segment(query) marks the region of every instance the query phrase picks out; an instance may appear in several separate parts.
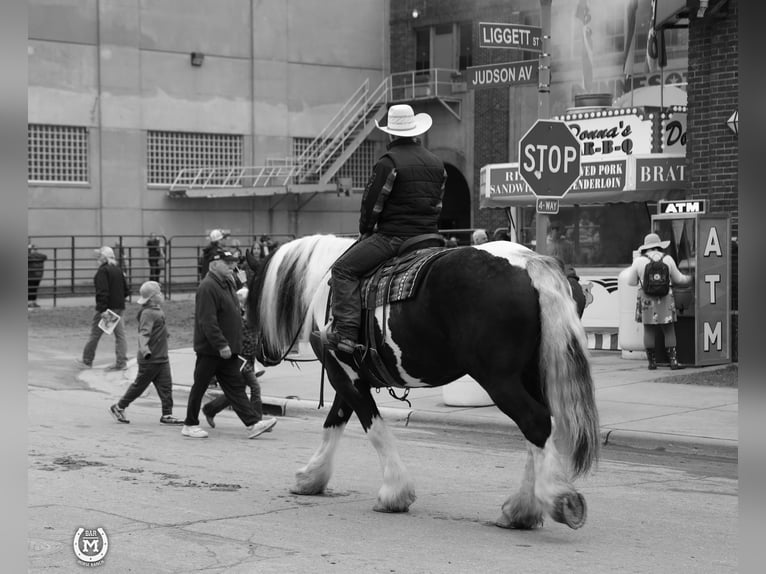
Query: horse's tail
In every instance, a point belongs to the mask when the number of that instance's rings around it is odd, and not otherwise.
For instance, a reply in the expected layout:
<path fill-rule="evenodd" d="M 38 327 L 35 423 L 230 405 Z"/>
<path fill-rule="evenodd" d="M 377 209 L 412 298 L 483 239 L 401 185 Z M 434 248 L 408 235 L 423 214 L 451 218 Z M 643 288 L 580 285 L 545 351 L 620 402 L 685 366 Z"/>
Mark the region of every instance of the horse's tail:
<path fill-rule="evenodd" d="M 566 446 L 570 457 L 574 477 L 586 474 L 598 458 L 600 446 L 599 420 L 595 399 L 594 387 L 587 355 L 587 340 L 585 331 L 577 314 L 575 303 L 571 296 L 569 284 L 561 272 L 555 259 L 547 257 L 530 257 L 527 262 L 527 271 L 539 295 L 541 326 L 541 340 L 539 358 L 540 374 L 548 404 L 553 416 L 557 434 Z"/>

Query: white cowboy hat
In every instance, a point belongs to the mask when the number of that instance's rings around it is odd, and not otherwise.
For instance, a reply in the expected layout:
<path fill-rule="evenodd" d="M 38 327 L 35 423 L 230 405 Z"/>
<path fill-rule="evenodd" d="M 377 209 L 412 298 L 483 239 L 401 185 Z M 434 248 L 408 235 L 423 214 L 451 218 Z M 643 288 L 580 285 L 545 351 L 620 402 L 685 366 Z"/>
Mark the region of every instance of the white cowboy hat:
<path fill-rule="evenodd" d="M 426 113 L 420 113 L 415 115 L 411 106 L 404 104 L 400 104 L 391 106 L 388 111 L 387 122 L 387 126 L 381 126 L 376 119 L 375 124 L 379 129 L 391 135 L 405 137 L 413 137 L 424 133 L 432 126 L 432 119 L 430 115 Z"/>
<path fill-rule="evenodd" d="M 649 249 L 656 248 L 666 249 L 669 246 L 670 242 L 669 240 L 661 241 L 659 236 L 655 233 L 650 233 L 645 236 L 643 245 L 639 246 L 638 251 L 642 252 Z"/>

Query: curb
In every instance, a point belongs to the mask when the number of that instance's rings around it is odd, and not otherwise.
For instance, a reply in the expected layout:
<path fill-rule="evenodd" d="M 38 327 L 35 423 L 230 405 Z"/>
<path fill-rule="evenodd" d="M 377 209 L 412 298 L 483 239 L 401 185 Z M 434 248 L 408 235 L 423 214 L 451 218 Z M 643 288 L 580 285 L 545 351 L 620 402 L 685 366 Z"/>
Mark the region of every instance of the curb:
<path fill-rule="evenodd" d="M 640 432 L 615 428 L 601 428 L 601 445 L 605 448 L 614 447 L 688 455 L 698 455 L 738 460 L 738 446 L 737 442 L 707 437 L 689 437 L 664 433 Z M 403 423 L 404 427 L 412 426 L 449 427 L 467 429 L 480 429 L 484 432 L 504 434 L 511 438 L 524 440 L 522 433 L 511 419 L 496 419 L 459 412 L 444 413 L 413 409 L 380 406 L 379 410 L 387 423 Z M 264 413 L 274 416 L 317 416 L 326 417 L 330 406 L 328 401 L 321 409 L 317 400 L 290 398 L 262 395 Z M 113 381 L 107 379 L 119 377 L 127 382 L 133 378 L 129 363 L 129 370 L 104 376 L 98 379 L 106 384 L 94 384 L 92 377 L 86 376 L 90 371 L 80 371 L 76 378 L 87 385 L 91 390 L 118 395 Z M 188 399 L 190 387 L 183 385 L 174 385 L 173 394 L 177 406 L 185 403 Z M 141 398 L 156 397 L 155 389 L 151 385 Z M 205 397 L 211 399 L 220 394 L 220 390 L 207 390 Z"/>
<path fill-rule="evenodd" d="M 603 448 L 619 447 L 687 455 L 700 455 L 738 460 L 738 445 L 730 441 L 706 437 L 693 438 L 662 433 L 644 433 L 626 430 L 601 428 L 601 444 Z M 513 438 L 524 439 L 523 435 L 512 420 L 491 420 L 462 413 L 452 413 L 447 416 L 441 413 L 390 407 L 379 407 L 380 414 L 389 422 L 404 422 L 404 426 L 416 425 L 467 428 L 508 435 Z M 318 409 L 318 402 L 298 399 L 291 399 L 262 396 L 265 411 L 267 403 L 272 410 L 269 414 L 284 416 L 327 416 L 328 405 Z"/>

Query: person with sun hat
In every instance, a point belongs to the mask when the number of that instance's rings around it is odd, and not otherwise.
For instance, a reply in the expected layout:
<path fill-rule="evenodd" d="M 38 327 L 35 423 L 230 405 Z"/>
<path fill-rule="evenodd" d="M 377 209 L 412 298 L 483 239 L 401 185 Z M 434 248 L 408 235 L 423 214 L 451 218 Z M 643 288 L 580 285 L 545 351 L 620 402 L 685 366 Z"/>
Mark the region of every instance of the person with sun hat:
<path fill-rule="evenodd" d="M 367 272 L 396 254 L 400 246 L 407 239 L 421 234 L 437 233 L 446 177 L 446 172 L 443 161 L 424 147 L 418 138 L 432 127 L 432 117 L 426 113 L 415 114 L 412 106 L 401 104 L 391 106 L 388 111 L 386 125 L 375 124 L 379 129 L 390 135 L 387 150 L 375 165 L 363 193 L 360 212 L 358 241 L 334 263 L 330 282 L 332 291 L 332 318 L 330 326 L 321 334 L 331 349 L 351 353 L 359 347 L 357 343 L 361 320 L 360 278 Z"/>

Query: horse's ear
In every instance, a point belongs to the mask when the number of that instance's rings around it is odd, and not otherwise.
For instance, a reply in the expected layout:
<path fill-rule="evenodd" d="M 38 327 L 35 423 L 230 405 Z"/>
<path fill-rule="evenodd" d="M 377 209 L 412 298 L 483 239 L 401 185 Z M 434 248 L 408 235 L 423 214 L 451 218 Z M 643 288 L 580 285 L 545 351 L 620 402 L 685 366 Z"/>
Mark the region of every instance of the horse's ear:
<path fill-rule="evenodd" d="M 259 263 L 257 258 L 253 254 L 250 248 L 247 248 L 245 254 L 247 262 L 249 266 L 252 271 L 258 271 Z"/>

